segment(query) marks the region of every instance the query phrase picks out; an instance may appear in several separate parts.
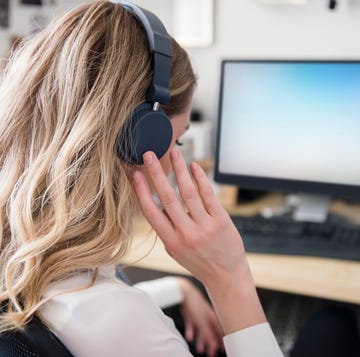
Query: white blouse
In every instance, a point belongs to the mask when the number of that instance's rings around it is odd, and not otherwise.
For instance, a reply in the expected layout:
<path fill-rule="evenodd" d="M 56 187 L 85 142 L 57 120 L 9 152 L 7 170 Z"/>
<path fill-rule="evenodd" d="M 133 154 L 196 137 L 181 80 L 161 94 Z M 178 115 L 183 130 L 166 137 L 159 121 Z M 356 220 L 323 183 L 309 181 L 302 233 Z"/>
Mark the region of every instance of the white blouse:
<path fill-rule="evenodd" d="M 175 280 L 171 278 L 166 278 L 139 284 L 131 287 L 115 277 L 114 267 L 101 269 L 93 286 L 80 290 L 76 290 L 89 284 L 90 278 L 86 273 L 80 274 L 66 280 L 51 284 L 45 296 L 50 298 L 41 309 L 42 317 L 47 325 L 64 344 L 75 357 L 112 357 L 116 356 L 151 357 L 180 357 L 191 356 L 185 341 L 176 328 L 172 320 L 162 313 L 160 307 L 166 307 L 172 304 L 181 302 L 182 298 L 181 290 Z M 228 357 L 279 357 L 283 356 L 268 323 L 264 323 L 231 334 L 224 337 L 225 346 Z"/>

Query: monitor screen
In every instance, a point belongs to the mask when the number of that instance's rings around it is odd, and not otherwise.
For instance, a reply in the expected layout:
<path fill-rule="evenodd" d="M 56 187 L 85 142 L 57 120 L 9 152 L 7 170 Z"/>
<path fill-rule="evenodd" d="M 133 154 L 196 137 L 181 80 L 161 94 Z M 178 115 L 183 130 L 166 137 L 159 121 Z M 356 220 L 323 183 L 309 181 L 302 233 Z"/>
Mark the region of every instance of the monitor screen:
<path fill-rule="evenodd" d="M 247 188 L 317 193 L 356 199 L 360 198 L 360 61 L 270 61 L 230 60 L 222 63 L 215 173 L 215 181 L 232 184 Z"/>

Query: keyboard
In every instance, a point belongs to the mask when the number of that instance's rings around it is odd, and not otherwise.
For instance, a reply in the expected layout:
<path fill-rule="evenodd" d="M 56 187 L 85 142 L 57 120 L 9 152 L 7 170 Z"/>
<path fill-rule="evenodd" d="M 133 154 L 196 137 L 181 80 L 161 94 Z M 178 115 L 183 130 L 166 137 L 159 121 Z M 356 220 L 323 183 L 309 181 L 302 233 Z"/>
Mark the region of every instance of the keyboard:
<path fill-rule="evenodd" d="M 250 217 L 234 216 L 230 216 L 241 235 L 247 252 L 278 254 L 325 257 L 349 260 L 360 261 L 360 226 L 341 219 L 340 217 L 330 216 L 325 223 L 298 222 L 291 219 L 291 217 L 272 218 L 268 219 L 261 216 Z"/>

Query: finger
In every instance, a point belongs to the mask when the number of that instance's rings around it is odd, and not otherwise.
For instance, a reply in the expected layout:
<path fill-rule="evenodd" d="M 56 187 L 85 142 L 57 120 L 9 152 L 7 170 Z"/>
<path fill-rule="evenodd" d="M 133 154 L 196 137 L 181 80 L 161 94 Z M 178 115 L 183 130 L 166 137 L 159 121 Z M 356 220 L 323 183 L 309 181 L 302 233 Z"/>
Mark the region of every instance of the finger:
<path fill-rule="evenodd" d="M 225 348 L 223 340 L 224 334 L 223 329 L 222 329 L 220 324 L 217 318 L 215 317 L 213 324 L 215 333 L 217 334 L 217 340 L 218 342 L 217 349 L 222 349 L 220 350 L 225 351 Z"/>
<path fill-rule="evenodd" d="M 216 353 L 218 349 L 218 347 L 214 345 L 208 345 L 207 348 L 207 357 L 215 357 L 216 355 Z"/>
<path fill-rule="evenodd" d="M 190 166 L 191 172 L 196 182 L 202 200 L 204 204 L 206 210 L 211 216 L 215 216 L 222 212 L 222 207 L 219 202 L 206 175 L 200 166 L 196 162 L 192 162 Z"/>
<path fill-rule="evenodd" d="M 186 318 L 185 321 L 185 339 L 190 342 L 192 342 L 193 341 L 195 336 L 194 327 L 190 320 L 191 319 Z"/>
<path fill-rule="evenodd" d="M 214 331 L 216 331 L 216 333 L 219 337 L 221 341 L 224 335 L 224 333 L 220 323 L 214 312 L 211 316 L 211 323 L 213 327 Z"/>
<path fill-rule="evenodd" d="M 214 331 L 212 330 L 212 326 L 209 326 L 207 330 L 203 331 L 203 339 L 205 343 L 207 349 L 211 348 L 209 349 L 217 350 L 219 345 L 219 340 L 217 334 L 216 336 L 216 331 Z"/>
<path fill-rule="evenodd" d="M 161 203 L 174 225 L 174 226 L 181 227 L 185 225 L 190 224 L 190 219 L 188 215 L 185 211 L 175 192 L 163 170 L 159 161 L 156 156 L 153 152 L 146 152 L 143 156 L 144 163 L 148 173 L 153 186 L 158 196 Z"/>
<path fill-rule="evenodd" d="M 174 149 L 171 153 L 172 164 L 181 196 L 191 216 L 194 220 L 198 222 L 202 222 L 208 218 L 208 214 L 205 209 L 202 201 L 199 195 L 191 177 L 188 170 L 185 162 L 180 152 Z"/>
<path fill-rule="evenodd" d="M 174 231 L 170 221 L 164 213 L 160 209 L 154 201 L 147 182 L 143 174 L 139 171 L 135 171 L 133 178 L 133 182 L 134 190 L 140 205 L 143 214 L 150 224 L 161 238 L 165 240 L 169 237 L 173 236 Z"/>
<path fill-rule="evenodd" d="M 200 354 L 204 353 L 205 351 L 205 344 L 202 338 L 200 337 L 199 337 L 196 343 L 196 351 Z"/>

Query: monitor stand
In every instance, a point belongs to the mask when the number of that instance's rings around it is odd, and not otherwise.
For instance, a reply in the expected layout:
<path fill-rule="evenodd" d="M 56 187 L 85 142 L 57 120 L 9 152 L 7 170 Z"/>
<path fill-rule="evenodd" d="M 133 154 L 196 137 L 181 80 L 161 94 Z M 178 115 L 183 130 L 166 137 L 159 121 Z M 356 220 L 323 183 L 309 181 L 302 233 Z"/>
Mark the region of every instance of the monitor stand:
<path fill-rule="evenodd" d="M 293 219 L 296 221 L 306 221 L 322 223 L 326 221 L 328 213 L 330 198 L 329 196 L 316 195 L 304 194 L 299 194 L 295 196 L 297 198 L 293 214 Z"/>

